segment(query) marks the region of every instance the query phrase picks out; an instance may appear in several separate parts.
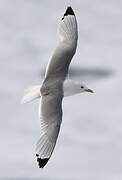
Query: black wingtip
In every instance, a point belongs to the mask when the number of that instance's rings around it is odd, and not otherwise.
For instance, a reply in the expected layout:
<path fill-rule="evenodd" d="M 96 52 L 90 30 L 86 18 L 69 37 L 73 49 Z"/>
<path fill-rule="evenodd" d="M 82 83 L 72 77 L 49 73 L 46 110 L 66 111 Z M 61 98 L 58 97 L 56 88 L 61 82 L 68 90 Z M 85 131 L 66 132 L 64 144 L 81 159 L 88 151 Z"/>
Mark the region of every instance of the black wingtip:
<path fill-rule="evenodd" d="M 66 11 L 62 19 L 63 20 L 65 16 L 70 15 L 75 15 L 73 10 L 71 6 L 67 7 Z"/>
<path fill-rule="evenodd" d="M 44 168 L 44 167 L 47 163 L 49 159 L 50 158 L 41 159 L 38 154 L 36 154 L 37 160 L 39 167 L 40 168 Z"/>

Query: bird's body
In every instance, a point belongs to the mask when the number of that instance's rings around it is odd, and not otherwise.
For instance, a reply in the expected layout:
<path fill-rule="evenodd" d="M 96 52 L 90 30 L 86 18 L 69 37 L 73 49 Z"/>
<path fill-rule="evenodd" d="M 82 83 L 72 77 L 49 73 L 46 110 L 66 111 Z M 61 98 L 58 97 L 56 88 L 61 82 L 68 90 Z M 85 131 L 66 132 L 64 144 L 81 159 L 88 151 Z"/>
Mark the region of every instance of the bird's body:
<path fill-rule="evenodd" d="M 83 85 L 80 83 L 67 79 L 68 69 L 71 61 L 76 51 L 77 45 L 78 34 L 77 27 L 77 23 L 75 15 L 71 7 L 68 7 L 62 19 L 58 30 L 60 38 L 60 41 L 51 58 L 48 64 L 46 71 L 44 80 L 41 86 L 40 85 L 30 88 L 26 91 L 26 95 L 24 96 L 23 101 L 24 103 L 40 97 L 39 116 L 41 123 L 41 134 L 40 138 L 37 143 L 36 148 L 36 154 L 38 163 L 40 168 L 43 168 L 46 164 L 51 156 L 52 153 L 56 143 L 60 128 L 62 120 L 62 101 L 63 97 L 69 96 L 86 91 L 90 92 L 94 92 Z"/>

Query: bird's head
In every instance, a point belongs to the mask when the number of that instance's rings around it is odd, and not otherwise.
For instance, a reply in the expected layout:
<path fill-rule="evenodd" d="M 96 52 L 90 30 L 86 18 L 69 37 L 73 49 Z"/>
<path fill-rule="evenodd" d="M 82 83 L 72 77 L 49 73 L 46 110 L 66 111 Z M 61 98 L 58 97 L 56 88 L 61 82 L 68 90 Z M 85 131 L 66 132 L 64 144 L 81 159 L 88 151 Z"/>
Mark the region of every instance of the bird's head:
<path fill-rule="evenodd" d="M 64 92 L 64 96 L 70 96 L 84 92 L 94 93 L 93 90 L 89 89 L 85 84 L 78 82 L 73 81 L 68 79 L 68 81 L 67 79 L 64 83 L 64 88 L 63 86 Z"/>
<path fill-rule="evenodd" d="M 94 93 L 94 91 L 93 90 L 88 88 L 86 85 L 82 84 L 80 84 L 79 87 L 80 87 L 79 91 L 82 92 L 87 92 Z"/>

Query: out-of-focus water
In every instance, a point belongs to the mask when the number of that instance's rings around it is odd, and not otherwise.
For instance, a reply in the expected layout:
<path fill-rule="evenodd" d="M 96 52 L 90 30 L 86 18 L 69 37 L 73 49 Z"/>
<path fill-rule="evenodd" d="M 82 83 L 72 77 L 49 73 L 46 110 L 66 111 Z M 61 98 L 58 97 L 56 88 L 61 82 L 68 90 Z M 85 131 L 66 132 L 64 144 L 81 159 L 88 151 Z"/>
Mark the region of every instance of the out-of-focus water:
<path fill-rule="evenodd" d="M 13 0 L 0 0 L 0 80 L 1 84 L 0 89 L 0 106 L 1 112 L 0 135 L 1 139 L 0 143 L 0 179 L 15 180 L 66 180 L 122 180 L 122 82 L 122 5 L 122 1 L 118 0 L 101 0 L 63 1 L 59 1 L 23 0 L 19 1 Z M 61 130 L 57 145 L 53 154 L 48 164 L 43 170 L 38 169 L 35 156 L 35 146 L 40 134 L 38 115 L 38 102 L 31 103 L 26 105 L 21 105 L 20 102 L 25 88 L 31 85 L 41 83 L 43 77 L 44 71 L 51 53 L 55 47 L 58 37 L 56 33 L 58 24 L 68 4 L 72 6 L 77 16 L 79 32 L 79 40 L 77 52 L 72 62 L 70 73 L 71 78 L 86 83 L 89 88 L 91 88 L 96 92 L 93 94 L 81 94 L 64 99 L 63 104 L 63 121 Z"/>

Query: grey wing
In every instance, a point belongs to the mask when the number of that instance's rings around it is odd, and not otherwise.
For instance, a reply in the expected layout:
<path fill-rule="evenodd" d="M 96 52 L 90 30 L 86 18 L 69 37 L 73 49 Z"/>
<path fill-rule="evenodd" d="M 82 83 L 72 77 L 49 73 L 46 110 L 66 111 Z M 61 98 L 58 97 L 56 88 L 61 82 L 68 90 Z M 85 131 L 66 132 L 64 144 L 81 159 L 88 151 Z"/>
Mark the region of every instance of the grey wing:
<path fill-rule="evenodd" d="M 37 143 L 36 148 L 36 150 L 37 160 L 40 168 L 42 168 L 45 166 L 49 159 L 54 149 L 57 139 L 59 132 L 62 119 L 62 95 L 46 95 L 48 96 L 43 96 L 41 97 L 40 106 L 40 111 L 41 129 L 41 136 Z"/>
<path fill-rule="evenodd" d="M 71 7 L 68 7 L 65 13 L 63 18 L 62 19 L 58 29 L 59 37 L 60 37 L 60 41 L 51 58 L 47 67 L 45 76 L 45 80 L 50 79 L 52 79 L 56 77 L 58 78 L 59 76 L 63 80 L 65 79 L 68 72 L 68 68 L 73 56 L 74 56 L 76 50 L 77 44 L 78 34 L 77 27 L 77 23 L 75 15 Z"/>
<path fill-rule="evenodd" d="M 56 143 L 59 132 L 62 119 L 62 106 L 63 90 L 62 86 L 63 82 L 66 77 L 68 70 L 69 65 L 73 56 L 75 53 L 77 45 L 77 25 L 76 18 L 73 11 L 71 7 L 68 7 L 59 27 L 60 42 L 53 55 L 50 61 L 46 71 L 45 78 L 43 84 L 41 88 L 41 96 L 42 94 L 40 110 L 41 118 L 41 136 L 37 144 L 36 149 L 37 155 L 37 159 L 40 169 L 44 167 L 48 161 L 52 153 Z"/>

